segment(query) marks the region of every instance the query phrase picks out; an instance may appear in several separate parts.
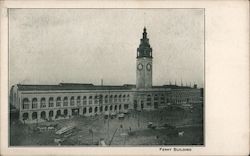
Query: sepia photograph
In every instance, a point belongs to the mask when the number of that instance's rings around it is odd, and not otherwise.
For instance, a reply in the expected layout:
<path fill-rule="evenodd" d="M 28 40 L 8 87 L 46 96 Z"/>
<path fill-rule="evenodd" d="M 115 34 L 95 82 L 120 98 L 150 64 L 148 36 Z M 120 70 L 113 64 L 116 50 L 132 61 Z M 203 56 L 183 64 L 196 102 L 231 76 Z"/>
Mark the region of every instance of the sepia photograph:
<path fill-rule="evenodd" d="M 9 39 L 8 50 L 8 63 L 9 125 L 9 147 L 52 147 L 65 146 L 100 147 L 171 146 L 205 146 L 205 102 L 204 98 L 205 74 L 205 8 L 166 8 L 162 9 L 118 8 L 93 8 L 89 9 L 85 8 L 78 9 L 70 8 L 9 8 L 8 13 L 8 35 Z"/>

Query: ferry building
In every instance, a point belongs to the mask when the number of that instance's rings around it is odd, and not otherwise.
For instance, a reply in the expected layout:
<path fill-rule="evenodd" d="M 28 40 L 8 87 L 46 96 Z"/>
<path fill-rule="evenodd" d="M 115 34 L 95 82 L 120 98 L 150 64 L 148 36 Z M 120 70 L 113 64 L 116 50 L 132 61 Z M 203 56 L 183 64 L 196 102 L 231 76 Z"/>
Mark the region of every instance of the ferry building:
<path fill-rule="evenodd" d="M 10 104 L 18 110 L 19 114 L 19 120 L 26 123 L 43 122 L 43 121 L 56 120 L 82 115 L 83 116 L 89 116 L 101 114 L 103 113 L 108 114 L 113 112 L 117 113 L 122 112 L 127 112 L 133 110 L 148 111 L 170 106 L 171 105 L 176 105 L 195 104 L 202 103 L 203 99 L 202 89 L 197 88 L 197 85 L 192 86 L 182 86 L 172 85 L 154 86 L 152 85 L 153 69 L 153 52 L 147 36 L 146 28 L 144 28 L 139 47 L 137 48 L 136 59 L 136 85 L 125 84 L 120 86 L 106 85 L 81 84 L 77 83 L 62 83 L 55 85 L 38 85 L 16 84 L 11 87 L 10 96 Z"/>

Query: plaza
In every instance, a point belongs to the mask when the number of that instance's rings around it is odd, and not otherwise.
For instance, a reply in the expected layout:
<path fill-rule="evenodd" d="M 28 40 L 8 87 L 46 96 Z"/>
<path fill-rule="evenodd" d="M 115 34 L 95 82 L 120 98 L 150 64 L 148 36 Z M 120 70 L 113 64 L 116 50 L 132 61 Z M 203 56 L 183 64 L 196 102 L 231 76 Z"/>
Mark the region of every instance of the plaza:
<path fill-rule="evenodd" d="M 58 120 L 45 123 L 23 124 L 18 121 L 11 124 L 11 137 L 10 144 L 14 146 L 35 146 L 39 145 L 46 146 L 59 146 L 54 141 L 57 136 L 55 132 L 63 127 L 70 125 L 74 125 L 76 129 L 73 135 L 67 137 L 62 141 L 61 146 L 82 146 L 80 145 L 89 146 L 98 146 L 99 140 L 104 140 L 107 146 L 145 146 L 150 145 L 154 146 L 161 145 L 203 145 L 203 115 L 202 111 L 203 109 L 202 104 L 197 104 L 191 109 L 183 109 L 179 107 L 171 107 L 160 110 L 148 111 L 131 111 L 130 113 L 126 114 L 124 119 L 120 119 L 117 117 L 111 118 L 105 118 L 104 115 L 98 115 L 90 117 L 84 117 L 80 116 L 69 119 Z M 58 125 L 56 129 L 52 131 L 45 131 L 43 132 L 33 131 L 37 128 L 49 123 Z M 148 128 L 148 123 L 151 122 L 157 127 L 154 129 Z M 165 124 L 175 127 L 174 130 L 168 127 L 164 127 Z M 182 136 L 177 135 L 180 132 L 184 132 Z M 18 126 L 19 131 L 15 131 Z"/>

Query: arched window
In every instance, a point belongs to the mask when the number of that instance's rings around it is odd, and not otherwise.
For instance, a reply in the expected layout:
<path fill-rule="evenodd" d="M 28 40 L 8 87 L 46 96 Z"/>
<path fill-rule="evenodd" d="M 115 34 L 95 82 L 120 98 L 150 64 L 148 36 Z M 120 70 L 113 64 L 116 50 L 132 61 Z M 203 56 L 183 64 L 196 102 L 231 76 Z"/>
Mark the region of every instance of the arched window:
<path fill-rule="evenodd" d="M 32 114 L 32 118 L 33 120 L 37 119 L 37 112 L 33 112 Z"/>
<path fill-rule="evenodd" d="M 50 97 L 49 100 L 49 107 L 54 107 L 54 104 L 53 97 Z"/>
<path fill-rule="evenodd" d="M 136 111 L 137 107 L 137 100 L 134 100 L 134 108 Z"/>
<path fill-rule="evenodd" d="M 45 108 L 46 106 L 46 101 L 44 97 L 40 99 L 42 100 L 41 101 L 40 106 L 41 108 Z"/>
<path fill-rule="evenodd" d="M 23 101 L 23 109 L 29 109 L 29 99 L 28 98 L 24 98 Z"/>
<path fill-rule="evenodd" d="M 87 104 L 87 100 L 86 96 L 83 96 L 83 105 L 86 105 Z"/>
<path fill-rule="evenodd" d="M 97 113 L 98 109 L 98 107 L 95 107 L 95 111 L 94 109 L 95 113 Z"/>
<path fill-rule="evenodd" d="M 63 112 L 65 117 L 66 115 L 67 117 L 68 111 L 66 108 Z"/>
<path fill-rule="evenodd" d="M 115 95 L 114 98 L 114 102 L 117 102 L 117 95 Z"/>
<path fill-rule="evenodd" d="M 23 116 L 23 120 L 27 120 L 29 118 L 29 114 L 28 113 L 24 113 Z"/>
<path fill-rule="evenodd" d="M 122 100 L 122 95 L 119 95 L 119 97 L 118 101 L 121 102 Z"/>
<path fill-rule="evenodd" d="M 87 107 L 83 108 L 83 114 L 86 114 L 86 108 Z"/>
<path fill-rule="evenodd" d="M 59 118 L 57 117 L 61 116 L 61 110 L 57 110 L 56 113 L 56 118 Z"/>
<path fill-rule="evenodd" d="M 53 117 L 54 112 L 52 110 L 50 111 L 49 112 L 49 117 Z"/>
<path fill-rule="evenodd" d="M 92 113 L 92 107 L 89 107 L 89 113 Z"/>
<path fill-rule="evenodd" d="M 121 110 L 121 105 L 119 105 L 119 110 Z"/>
<path fill-rule="evenodd" d="M 89 104 L 92 104 L 92 96 L 89 96 Z"/>
<path fill-rule="evenodd" d="M 113 106 L 111 104 L 110 106 L 110 110 L 112 111 L 113 110 Z"/>
<path fill-rule="evenodd" d="M 63 106 L 68 106 L 68 97 L 64 97 L 63 102 Z"/>
<path fill-rule="evenodd" d="M 130 99 L 130 95 L 128 93 L 127 97 L 127 101 L 131 100 Z"/>
<path fill-rule="evenodd" d="M 108 106 L 105 106 L 105 111 L 108 111 Z"/>
<path fill-rule="evenodd" d="M 105 103 L 108 103 L 108 95 L 106 95 L 105 98 L 104 102 L 105 100 Z"/>
<path fill-rule="evenodd" d="M 103 95 L 100 95 L 99 98 L 99 103 L 102 104 L 103 102 Z"/>
<path fill-rule="evenodd" d="M 77 105 L 80 105 L 81 101 L 80 103 L 81 100 L 81 97 L 79 95 L 77 98 Z"/>
<path fill-rule="evenodd" d="M 99 109 L 101 113 L 103 110 L 103 106 L 99 106 L 101 107 Z"/>
<path fill-rule="evenodd" d="M 37 107 L 37 98 L 33 98 L 32 101 L 32 109 L 36 109 Z"/>
<path fill-rule="evenodd" d="M 73 106 L 74 106 L 74 97 L 73 95 L 70 99 L 70 105 Z"/>
<path fill-rule="evenodd" d="M 56 106 L 59 107 L 61 106 L 61 97 L 57 97 L 56 102 Z"/>
<path fill-rule="evenodd" d="M 109 102 L 112 103 L 113 101 L 113 95 L 110 95 Z"/>
<path fill-rule="evenodd" d="M 145 101 L 141 100 L 141 108 L 143 111 L 144 107 L 144 102 Z"/>
<path fill-rule="evenodd" d="M 149 94 L 148 93 L 146 101 L 147 105 L 147 106 L 151 106 L 151 95 Z"/>
<path fill-rule="evenodd" d="M 117 105 L 115 105 L 114 108 L 115 112 L 117 109 Z"/>
<path fill-rule="evenodd" d="M 127 101 L 126 100 L 126 95 L 123 95 L 123 102 Z"/>
<path fill-rule="evenodd" d="M 43 111 L 41 113 L 41 118 L 44 119 L 46 118 L 46 113 L 47 112 Z"/>
<path fill-rule="evenodd" d="M 149 101 L 150 103 L 151 99 L 151 95 L 147 95 L 147 101 Z"/>
<path fill-rule="evenodd" d="M 98 104 L 98 97 L 97 94 L 94 98 L 94 104 Z"/>
<path fill-rule="evenodd" d="M 158 100 L 158 97 L 156 93 L 154 96 L 154 100 Z"/>

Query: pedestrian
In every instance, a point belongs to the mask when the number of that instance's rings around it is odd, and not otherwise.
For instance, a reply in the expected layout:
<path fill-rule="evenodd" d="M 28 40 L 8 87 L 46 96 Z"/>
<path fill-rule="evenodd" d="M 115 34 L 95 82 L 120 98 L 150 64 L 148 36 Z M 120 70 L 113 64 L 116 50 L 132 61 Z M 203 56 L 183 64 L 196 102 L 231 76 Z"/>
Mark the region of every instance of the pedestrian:
<path fill-rule="evenodd" d="M 160 138 L 158 137 L 160 136 L 156 135 L 156 139 Z"/>

